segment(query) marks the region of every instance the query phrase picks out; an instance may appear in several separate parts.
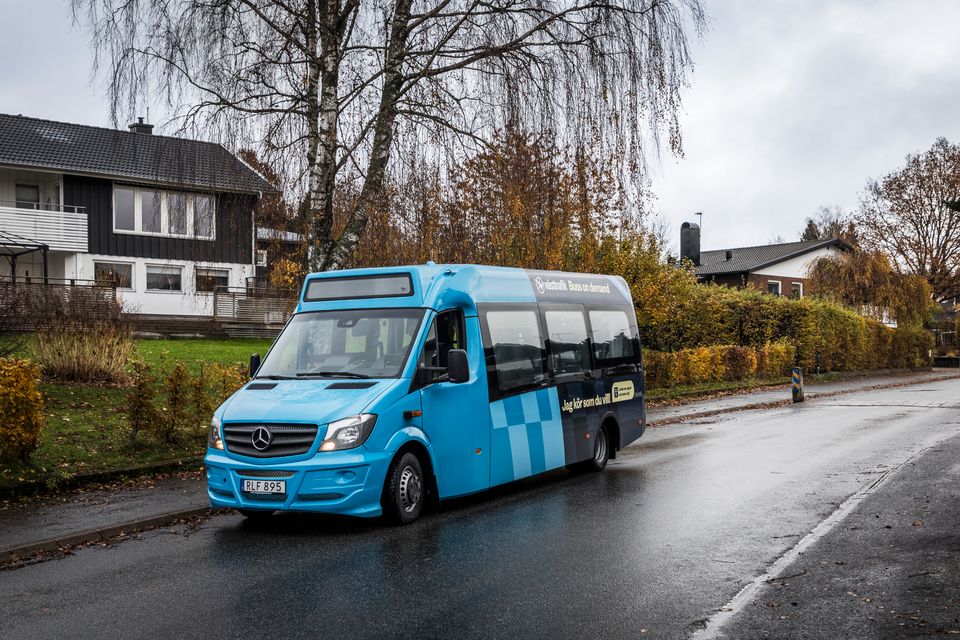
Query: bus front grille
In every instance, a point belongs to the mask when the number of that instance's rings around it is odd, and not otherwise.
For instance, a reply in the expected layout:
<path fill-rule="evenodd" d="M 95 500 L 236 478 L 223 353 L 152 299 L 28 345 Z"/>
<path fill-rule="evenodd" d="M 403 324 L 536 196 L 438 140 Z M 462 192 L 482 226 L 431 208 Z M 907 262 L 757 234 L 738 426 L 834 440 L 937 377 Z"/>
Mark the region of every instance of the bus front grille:
<path fill-rule="evenodd" d="M 224 440 L 227 451 L 240 455 L 261 458 L 301 455 L 308 452 L 316 439 L 318 428 L 315 424 L 230 423 L 223 425 Z"/>

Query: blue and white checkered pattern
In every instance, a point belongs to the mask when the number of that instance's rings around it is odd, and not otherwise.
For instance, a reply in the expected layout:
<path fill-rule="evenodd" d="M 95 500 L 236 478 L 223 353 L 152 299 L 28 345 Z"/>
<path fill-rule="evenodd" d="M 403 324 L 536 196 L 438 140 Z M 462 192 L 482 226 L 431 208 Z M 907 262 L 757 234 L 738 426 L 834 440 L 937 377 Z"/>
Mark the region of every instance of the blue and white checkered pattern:
<path fill-rule="evenodd" d="M 565 462 L 564 438 L 556 387 L 529 392 L 490 403 L 491 418 L 493 427 L 492 442 L 491 483 L 496 484 L 518 479 L 563 466 Z"/>

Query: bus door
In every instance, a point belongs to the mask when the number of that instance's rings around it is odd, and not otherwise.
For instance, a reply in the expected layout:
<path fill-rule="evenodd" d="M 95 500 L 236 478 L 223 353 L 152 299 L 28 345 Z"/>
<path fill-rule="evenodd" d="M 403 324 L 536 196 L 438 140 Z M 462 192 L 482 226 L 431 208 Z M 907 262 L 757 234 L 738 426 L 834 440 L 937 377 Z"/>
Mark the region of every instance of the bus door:
<path fill-rule="evenodd" d="M 417 367 L 442 368 L 447 366 L 447 355 L 451 349 L 462 349 L 467 352 L 470 371 L 470 380 L 463 383 L 451 383 L 441 374 L 424 369 L 418 373 L 416 384 L 420 386 L 423 428 L 432 443 L 433 456 L 440 497 L 444 498 L 479 491 L 489 487 L 490 432 L 487 417 L 487 387 L 483 367 L 483 351 L 477 317 L 465 317 L 461 309 L 443 311 L 436 315 L 429 330 Z"/>
<path fill-rule="evenodd" d="M 491 484 L 496 485 L 564 466 L 565 460 L 563 427 L 556 389 L 546 369 L 544 353 L 544 340 L 540 325 L 538 307 L 534 305 L 486 305 L 482 313 L 490 400 L 489 415 L 491 430 Z"/>

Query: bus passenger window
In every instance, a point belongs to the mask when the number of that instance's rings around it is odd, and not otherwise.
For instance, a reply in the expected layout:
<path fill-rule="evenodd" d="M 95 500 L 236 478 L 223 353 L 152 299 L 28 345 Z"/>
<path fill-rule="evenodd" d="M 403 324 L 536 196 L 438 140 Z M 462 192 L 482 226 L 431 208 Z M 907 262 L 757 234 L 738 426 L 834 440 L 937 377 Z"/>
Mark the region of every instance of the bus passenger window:
<path fill-rule="evenodd" d="M 624 358 L 631 358 L 635 356 L 633 334 L 626 312 L 613 310 L 590 310 L 589 315 L 592 330 L 595 356 L 599 360 L 608 360 Z"/>
<path fill-rule="evenodd" d="M 537 313 L 532 310 L 519 310 L 515 311 L 488 311 L 485 317 L 492 347 L 499 388 L 502 392 L 544 381 L 543 353 Z"/>
<path fill-rule="evenodd" d="M 590 350 L 588 342 L 586 325 L 583 313 L 579 310 L 559 310 L 555 311 L 545 311 L 544 315 L 550 344 L 550 351 L 553 356 L 553 372 L 557 374 L 578 373 L 591 368 L 590 359 Z"/>

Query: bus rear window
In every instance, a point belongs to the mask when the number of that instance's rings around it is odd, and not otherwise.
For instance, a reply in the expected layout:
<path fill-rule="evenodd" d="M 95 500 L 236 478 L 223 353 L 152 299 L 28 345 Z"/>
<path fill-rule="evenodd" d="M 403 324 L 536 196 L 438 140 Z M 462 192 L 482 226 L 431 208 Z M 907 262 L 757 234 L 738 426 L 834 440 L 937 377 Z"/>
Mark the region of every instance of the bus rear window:
<path fill-rule="evenodd" d="M 409 296 L 413 294 L 412 280 L 409 274 L 379 275 L 377 276 L 355 276 L 335 278 L 319 278 L 313 279 L 308 282 L 304 298 L 305 302 L 327 301 L 334 300 Z"/>

